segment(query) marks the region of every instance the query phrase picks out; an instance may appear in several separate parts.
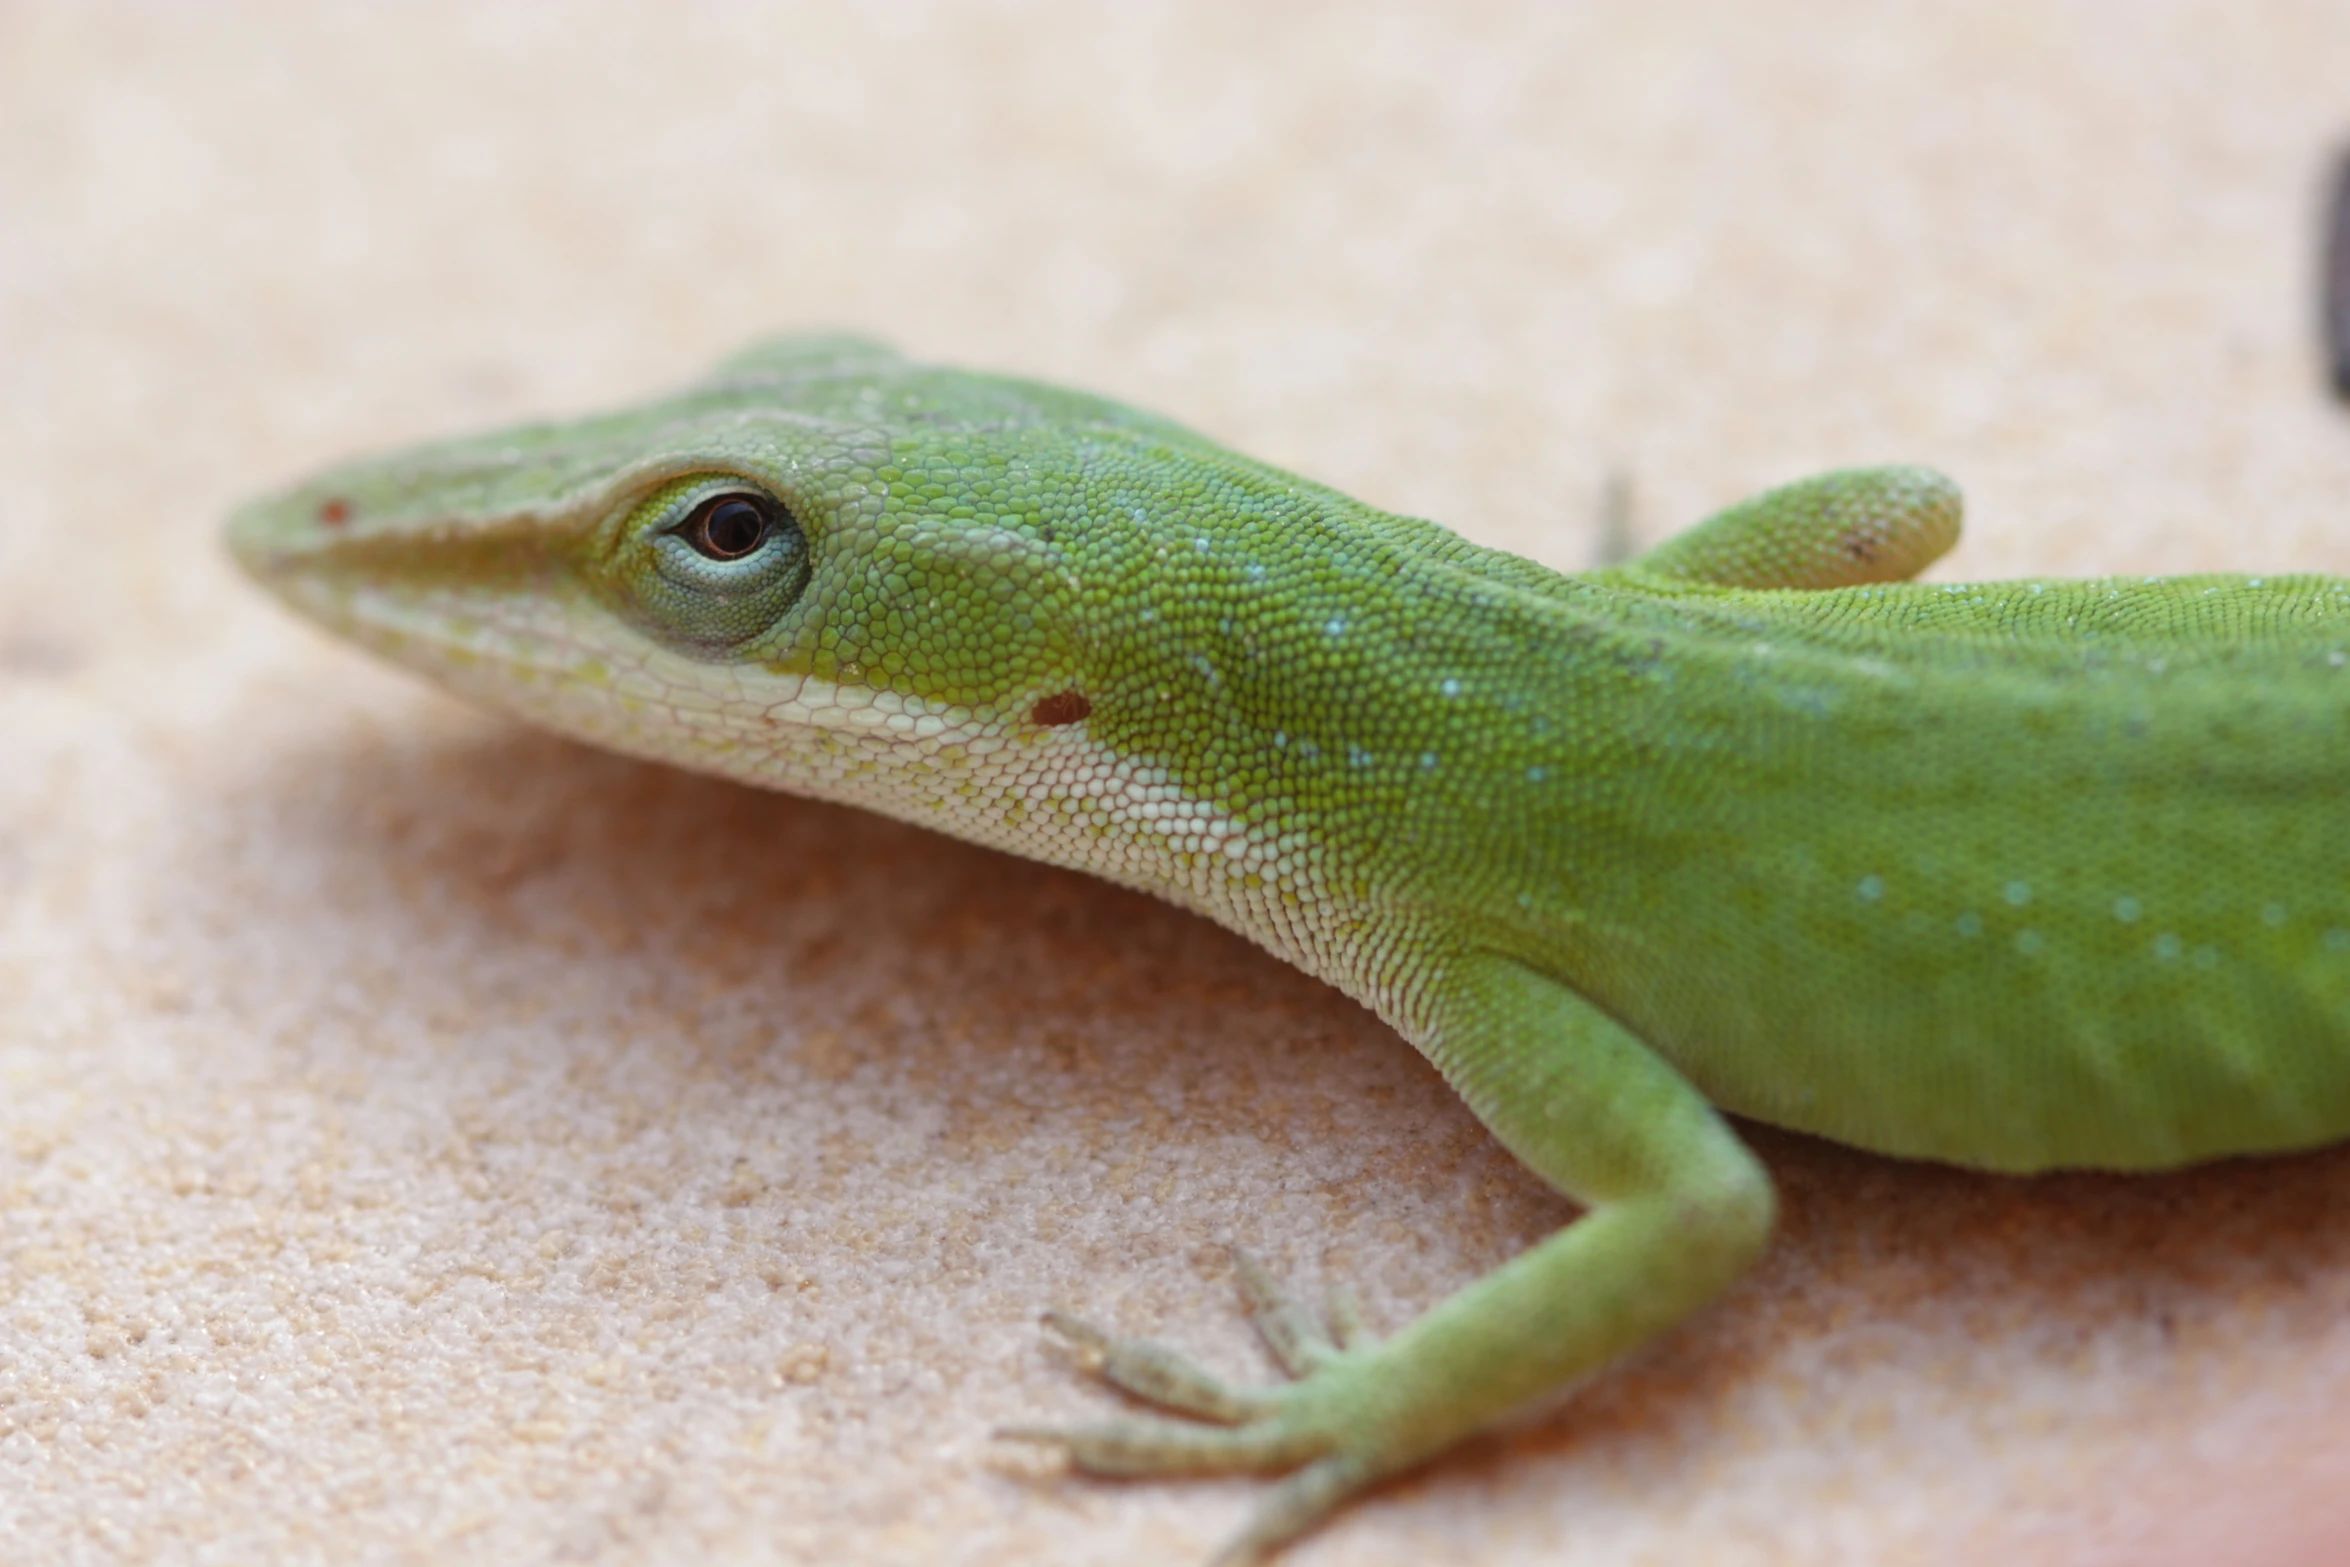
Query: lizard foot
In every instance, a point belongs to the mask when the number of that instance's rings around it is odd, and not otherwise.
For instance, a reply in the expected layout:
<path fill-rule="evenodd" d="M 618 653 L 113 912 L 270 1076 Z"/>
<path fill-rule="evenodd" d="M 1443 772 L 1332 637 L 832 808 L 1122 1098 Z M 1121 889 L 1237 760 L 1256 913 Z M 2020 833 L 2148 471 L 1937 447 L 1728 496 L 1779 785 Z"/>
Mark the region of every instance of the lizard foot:
<path fill-rule="evenodd" d="M 1251 1322 L 1291 1381 L 1264 1388 L 1233 1387 L 1159 1344 L 1112 1335 L 1062 1312 L 1047 1312 L 1043 1324 L 1075 1352 L 1084 1370 L 1135 1397 L 1191 1419 L 1137 1416 L 1074 1427 L 1020 1426 L 997 1430 L 1002 1439 L 1059 1448 L 1078 1469 L 1100 1475 L 1165 1476 L 1296 1470 L 1259 1505 L 1247 1528 L 1214 1559 L 1218 1567 L 1243 1567 L 1306 1531 L 1340 1504 L 1401 1464 L 1386 1456 L 1376 1417 L 1372 1343 L 1350 1298 L 1334 1297 L 1325 1319 L 1291 1301 L 1253 1255 L 1234 1249 L 1235 1273 Z"/>

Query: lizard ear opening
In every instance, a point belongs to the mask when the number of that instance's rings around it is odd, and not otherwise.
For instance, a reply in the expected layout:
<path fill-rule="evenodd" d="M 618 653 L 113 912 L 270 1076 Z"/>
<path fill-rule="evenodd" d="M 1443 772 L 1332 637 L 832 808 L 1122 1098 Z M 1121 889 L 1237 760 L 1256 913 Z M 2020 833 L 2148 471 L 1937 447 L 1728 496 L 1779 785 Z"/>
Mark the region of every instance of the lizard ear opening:
<path fill-rule="evenodd" d="M 1030 715 L 1031 722 L 1041 727 L 1063 727 L 1081 721 L 1090 715 L 1092 708 L 1090 700 L 1080 690 L 1068 689 L 1041 698 L 1033 705 Z"/>
<path fill-rule="evenodd" d="M 787 500 L 736 474 L 704 474 L 673 480 L 636 504 L 620 530 L 621 550 L 612 579 L 643 629 L 681 652 L 704 657 L 721 656 L 764 633 L 801 597 L 812 570 L 807 534 Z"/>

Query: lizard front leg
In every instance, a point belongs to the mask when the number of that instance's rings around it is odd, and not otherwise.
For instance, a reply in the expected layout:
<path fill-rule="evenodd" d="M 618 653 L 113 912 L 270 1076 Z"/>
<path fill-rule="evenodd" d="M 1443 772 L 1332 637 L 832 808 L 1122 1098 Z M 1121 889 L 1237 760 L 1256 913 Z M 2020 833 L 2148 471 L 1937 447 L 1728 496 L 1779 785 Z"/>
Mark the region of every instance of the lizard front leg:
<path fill-rule="evenodd" d="M 1713 1299 L 1760 1254 L 1773 1220 L 1774 1194 L 1759 1164 L 1697 1090 L 1615 1021 L 1558 983 L 1506 958 L 1477 952 L 1451 961 L 1415 1040 L 1513 1154 L 1590 1210 L 1584 1217 L 1445 1300 L 1385 1343 L 1333 1342 L 1300 1326 L 1285 1301 L 1259 1300 L 1255 1315 L 1295 1380 L 1265 1389 L 1232 1389 L 1157 1347 L 1120 1340 L 1064 1317 L 1056 1321 L 1107 1380 L 1201 1422 L 1142 1416 L 1075 1428 L 1021 1427 L 1002 1434 L 1062 1449 L 1079 1469 L 1126 1476 L 1293 1470 L 1218 1560 L 1229 1565 L 1258 1560 L 1373 1483 L 1416 1464 L 1514 1412 L 1565 1391 Z"/>

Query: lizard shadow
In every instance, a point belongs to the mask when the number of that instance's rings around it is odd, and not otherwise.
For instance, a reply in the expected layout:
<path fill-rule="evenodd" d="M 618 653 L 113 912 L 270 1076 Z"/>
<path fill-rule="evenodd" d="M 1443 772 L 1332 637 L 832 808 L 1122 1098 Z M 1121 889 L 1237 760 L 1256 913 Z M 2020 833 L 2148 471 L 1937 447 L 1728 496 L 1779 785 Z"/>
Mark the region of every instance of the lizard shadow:
<path fill-rule="evenodd" d="M 405 920 L 422 948 L 521 955 L 553 947 L 593 963 L 644 965 L 635 980 L 659 986 L 665 972 L 690 968 L 696 981 L 741 984 L 782 1018 L 810 986 L 837 981 L 862 947 L 901 975 L 927 953 L 969 970 L 1015 986 L 1032 1012 L 1061 996 L 1091 994 L 1072 982 L 1150 951 L 1159 967 L 1206 951 L 1254 957 L 1244 942 L 1155 900 L 857 810 L 754 788 L 594 750 L 533 731 L 489 728 L 415 745 L 345 744 L 271 762 L 271 778 L 251 786 L 246 807 L 263 815 L 273 836 L 324 862 L 325 875 L 346 886 L 350 917 L 384 922 L 387 941 Z M 1130 994 L 1134 976 L 1116 974 L 1109 992 Z"/>
<path fill-rule="evenodd" d="M 280 923 L 276 939 L 314 945 L 313 972 L 353 960 L 398 972 L 381 994 L 466 1036 L 469 1057 L 604 1093 L 628 1056 L 626 1093 L 671 1101 L 713 1078 L 736 1105 L 789 1126 L 827 1093 L 903 1089 L 899 1104 L 938 1116 L 937 1171 L 906 1170 L 911 1186 L 958 1179 L 955 1155 L 1079 1116 L 1106 1142 L 1183 1147 L 1226 1167 L 1247 1149 L 1270 1184 L 1299 1150 L 1347 1149 L 1340 1199 L 1372 1211 L 1395 1168 L 1468 1161 L 1450 1177 L 1480 1206 L 1486 1266 L 1562 1221 L 1565 1205 L 1507 1161 L 1426 1064 L 1354 1003 L 1203 919 L 1141 894 L 854 810 L 619 757 L 528 730 L 463 719 L 464 728 L 420 745 L 346 741 L 273 762 L 239 808 L 266 820 L 271 841 L 314 865 L 304 881 L 341 889 L 335 904 Z"/>
<path fill-rule="evenodd" d="M 2004 1427 L 2038 1441 L 2080 1412 L 2076 1438 L 2110 1459 L 2126 1443 L 2118 1408 L 2233 1378 L 2239 1402 L 2289 1398 L 2294 1362 L 2319 1363 L 2350 1319 L 2350 1146 L 2135 1175 L 2071 1170 L 2018 1177 L 1884 1158 L 1793 1132 L 1742 1123 L 1782 1194 L 1774 1246 L 1720 1307 L 1577 1398 L 1572 1420 L 1552 1422 L 1529 1440 L 1561 1455 L 1601 1449 L 1703 1419 L 1706 1399 L 1751 1381 L 1788 1395 L 1775 1440 L 1864 1457 L 1897 1418 L 1964 1450 Z M 2184 1402 L 2181 1413 L 2148 1421 L 2143 1442 L 2155 1452 L 2182 1444 L 2198 1407 Z"/>
<path fill-rule="evenodd" d="M 562 1079 L 576 1092 L 684 1102 L 713 1080 L 729 1114 L 778 1127 L 780 1178 L 812 1202 L 844 1181 L 826 1101 L 887 1101 L 932 1123 L 928 1154 L 888 1166 L 909 1208 L 958 1187 L 982 1154 L 1054 1145 L 1074 1120 L 1084 1149 L 1165 1164 L 1179 1175 L 1148 1211 L 1106 1221 L 1128 1245 L 1252 1239 L 1249 1216 L 1306 1168 L 1316 1223 L 1382 1276 L 1352 1278 L 1392 1322 L 1558 1226 L 1572 1211 L 1496 1148 L 1428 1067 L 1355 1004 L 1199 918 L 1137 894 L 855 811 L 622 759 L 528 731 L 476 725 L 418 747 L 346 742 L 273 767 L 241 802 L 340 898 L 277 931 L 326 967 L 370 951 L 401 976 L 392 1005 L 436 1009 L 477 1034 L 490 1065 Z M 1568 1409 L 1440 1466 L 1678 1446 L 1729 1388 L 1799 1379 L 1819 1421 L 1835 1420 L 1838 1383 L 1876 1387 L 1926 1358 L 1973 1366 L 2018 1362 L 2058 1379 L 2091 1352 L 2132 1356 L 2154 1376 L 2251 1299 L 2277 1332 L 2321 1336 L 2350 1295 L 2350 1149 L 2147 1176 L 2000 1177 L 1881 1159 L 1794 1134 L 1748 1127 L 1784 1194 L 1779 1242 L 1728 1302 L 1583 1392 Z M 1234 1335 L 1222 1298 L 1200 1288 L 1180 1337 Z M 1408 1236 L 1384 1246 L 1370 1234 L 1401 1211 Z"/>

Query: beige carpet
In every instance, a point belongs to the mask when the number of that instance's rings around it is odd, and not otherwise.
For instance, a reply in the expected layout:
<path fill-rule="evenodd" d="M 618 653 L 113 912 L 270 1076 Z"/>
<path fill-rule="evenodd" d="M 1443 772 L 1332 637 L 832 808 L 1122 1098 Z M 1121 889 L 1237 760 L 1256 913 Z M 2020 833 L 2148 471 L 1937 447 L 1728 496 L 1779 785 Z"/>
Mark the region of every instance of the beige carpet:
<path fill-rule="evenodd" d="M 1123 393 L 1348 490 L 1565 566 L 1589 558 L 1609 475 L 1627 478 L 1644 538 L 1766 483 L 1840 461 L 1928 459 L 1969 485 L 1971 537 L 1943 575 L 2350 566 L 2350 419 L 2321 398 L 2310 299 L 2319 176 L 2350 120 L 2350 14 L 2338 5 L 1542 6 L 0 6 L 0 1558 L 12 1562 L 1193 1564 L 1237 1525 L 1257 1485 L 1072 1482 L 986 1438 L 993 1425 L 1102 1408 L 1033 1329 L 1056 1301 L 1262 1374 L 1231 1307 L 1226 1243 L 1245 1243 L 1311 1291 L 1347 1279 L 1389 1327 L 1568 1218 L 1373 1019 L 1220 931 L 1137 898 L 861 816 L 610 759 L 470 712 L 296 626 L 228 570 L 216 526 L 234 500 L 350 450 L 657 389 L 758 330 L 847 324 L 934 355 Z M 1390 1487 L 1295 1553 L 1298 1563 L 2276 1563 L 2350 1560 L 2350 1154 L 2142 1180 L 1973 1178 L 1757 1133 L 1788 1197 L 1781 1244 L 1731 1299 L 1558 1414 Z"/>

